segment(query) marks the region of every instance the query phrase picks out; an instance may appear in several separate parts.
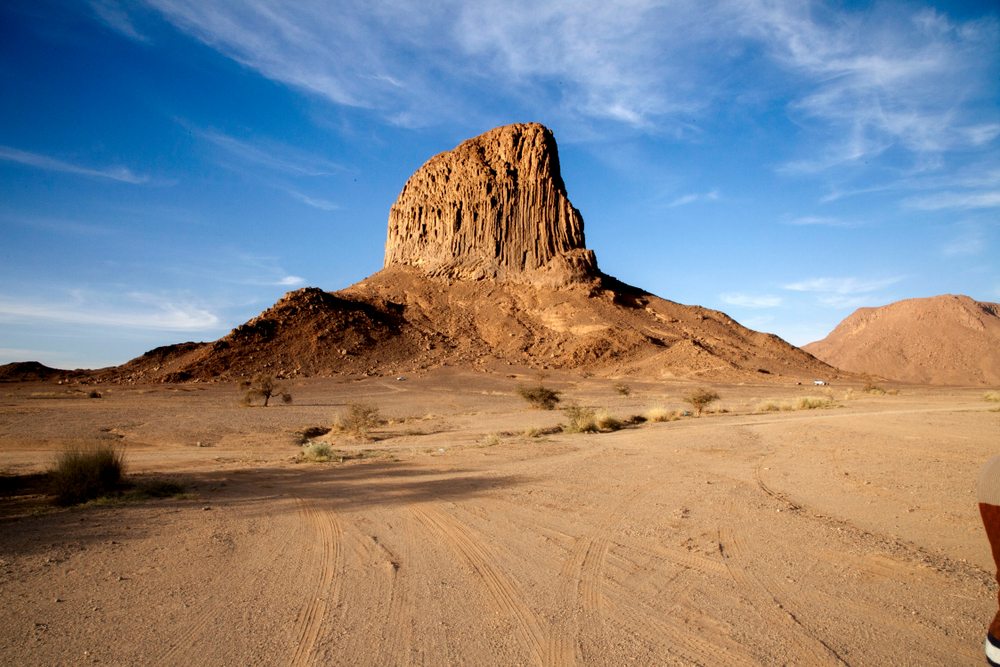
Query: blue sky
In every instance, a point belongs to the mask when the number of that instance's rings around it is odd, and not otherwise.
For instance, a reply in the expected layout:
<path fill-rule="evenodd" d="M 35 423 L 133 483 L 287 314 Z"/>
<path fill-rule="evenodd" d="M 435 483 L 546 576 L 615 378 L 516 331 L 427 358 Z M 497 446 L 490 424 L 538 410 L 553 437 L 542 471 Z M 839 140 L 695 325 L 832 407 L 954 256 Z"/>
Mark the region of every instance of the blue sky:
<path fill-rule="evenodd" d="M 556 133 L 568 195 L 584 217 L 587 239 L 603 271 L 665 298 L 722 310 L 749 328 L 778 334 L 798 346 L 821 338 L 856 308 L 952 292 L 1000 302 L 1000 13 L 995 3 L 811 2 L 807 0 L 450 2 L 222 0 L 81 1 L 4 0 L 0 16 L 0 363 L 33 359 L 61 368 L 116 365 L 161 344 L 219 338 L 299 286 L 339 290 L 381 269 L 389 208 L 411 174 L 428 158 L 497 125 L 541 121 Z"/>

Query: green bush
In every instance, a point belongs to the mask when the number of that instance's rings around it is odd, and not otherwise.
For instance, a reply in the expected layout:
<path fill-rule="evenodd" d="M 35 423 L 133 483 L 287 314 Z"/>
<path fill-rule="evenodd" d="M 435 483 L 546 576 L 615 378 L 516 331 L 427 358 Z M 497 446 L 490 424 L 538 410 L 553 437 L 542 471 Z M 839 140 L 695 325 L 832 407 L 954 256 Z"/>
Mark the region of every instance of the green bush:
<path fill-rule="evenodd" d="M 79 504 L 98 497 L 114 493 L 122 486 L 126 469 L 124 453 L 109 445 L 101 445 L 86 449 L 76 448 L 63 451 L 58 457 L 54 467 L 50 472 L 52 484 L 51 488 L 58 504 L 63 505 Z"/>

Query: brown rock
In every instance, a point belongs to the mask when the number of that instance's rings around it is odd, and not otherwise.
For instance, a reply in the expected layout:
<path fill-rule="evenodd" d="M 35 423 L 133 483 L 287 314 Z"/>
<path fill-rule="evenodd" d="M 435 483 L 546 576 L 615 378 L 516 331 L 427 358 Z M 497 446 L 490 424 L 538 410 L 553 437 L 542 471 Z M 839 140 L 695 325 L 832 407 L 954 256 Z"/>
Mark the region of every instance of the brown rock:
<path fill-rule="evenodd" d="M 824 361 L 847 371 L 868 374 L 908 382 L 944 385 L 1000 385 L 1000 304 L 977 301 L 962 295 L 942 295 L 934 297 L 904 300 L 877 308 L 860 308 L 844 320 L 823 340 L 808 344 L 802 348 Z"/>
<path fill-rule="evenodd" d="M 409 179 L 390 212 L 384 267 L 413 266 L 432 276 L 473 280 L 490 279 L 552 286 L 589 279 L 597 274 L 596 256 L 586 248 L 582 216 L 569 202 L 560 172 L 557 148 L 552 132 L 538 123 L 506 125 L 464 142 L 455 149 L 433 157 Z"/>

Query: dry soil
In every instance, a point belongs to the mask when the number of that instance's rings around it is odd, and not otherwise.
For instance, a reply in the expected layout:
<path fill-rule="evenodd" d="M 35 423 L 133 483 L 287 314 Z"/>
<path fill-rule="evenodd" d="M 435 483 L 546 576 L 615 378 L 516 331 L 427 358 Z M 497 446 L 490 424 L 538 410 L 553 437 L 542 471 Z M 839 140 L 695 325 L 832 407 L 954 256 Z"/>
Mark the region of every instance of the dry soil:
<path fill-rule="evenodd" d="M 125 447 L 134 480 L 170 477 L 187 485 L 186 497 L 54 510 L 45 497 L 14 489 L 0 503 L 0 664 L 31 665 L 981 665 L 985 627 L 997 609 L 993 564 L 977 511 L 974 485 L 981 464 L 1000 450 L 1000 415 L 977 389 L 901 387 L 897 395 L 864 394 L 859 387 L 716 385 L 724 411 L 596 434 L 551 433 L 566 413 L 528 410 L 514 390 L 531 378 L 446 368 L 402 381 L 322 379 L 289 382 L 294 404 L 240 409 L 234 385 L 200 383 L 112 388 L 96 400 L 54 382 L 0 385 L 0 465 L 8 479 L 43 470 L 66 445 L 113 442 Z M 556 373 L 543 381 L 582 406 L 605 407 L 622 419 L 657 406 L 678 410 L 691 383 L 634 382 L 630 397 L 617 395 L 609 381 Z M 390 420 L 361 440 L 342 435 L 325 436 L 347 459 L 329 463 L 296 463 L 301 427 L 330 424 L 346 403 L 375 403 Z M 833 401 L 811 410 L 754 412 L 766 400 L 791 402 L 803 396 Z"/>

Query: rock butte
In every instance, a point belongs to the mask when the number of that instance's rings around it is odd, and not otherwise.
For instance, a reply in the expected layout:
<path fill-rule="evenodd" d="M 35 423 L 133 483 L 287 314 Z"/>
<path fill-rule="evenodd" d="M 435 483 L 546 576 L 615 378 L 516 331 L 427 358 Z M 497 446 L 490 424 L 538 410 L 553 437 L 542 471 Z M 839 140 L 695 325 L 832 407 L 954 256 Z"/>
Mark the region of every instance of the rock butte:
<path fill-rule="evenodd" d="M 459 279 L 492 279 L 557 286 L 590 278 L 598 273 L 594 253 L 586 248 L 582 216 L 570 203 L 561 177 L 556 143 L 551 131 L 536 122 L 495 128 L 429 160 L 410 178 L 390 211 L 384 268 L 400 265 L 417 267 L 429 275 Z"/>
<path fill-rule="evenodd" d="M 198 379 L 236 379 L 264 371 L 280 377 L 344 374 L 354 376 L 414 373 L 446 364 L 485 370 L 571 369 L 600 376 L 772 381 L 836 377 L 838 371 L 777 337 L 746 329 L 721 312 L 674 303 L 622 283 L 598 270 L 593 251 L 586 250 L 582 216 L 570 203 L 560 173 L 556 144 L 551 132 L 540 124 L 517 124 L 491 130 L 427 161 L 408 181 L 390 211 L 384 269 L 354 285 L 333 293 L 310 287 L 288 293 L 272 307 L 213 343 L 188 343 L 157 348 L 121 366 L 96 372 L 102 380 L 125 383 Z"/>

